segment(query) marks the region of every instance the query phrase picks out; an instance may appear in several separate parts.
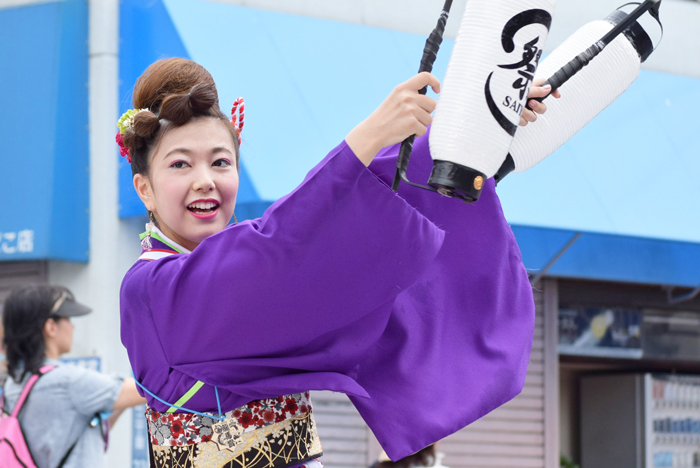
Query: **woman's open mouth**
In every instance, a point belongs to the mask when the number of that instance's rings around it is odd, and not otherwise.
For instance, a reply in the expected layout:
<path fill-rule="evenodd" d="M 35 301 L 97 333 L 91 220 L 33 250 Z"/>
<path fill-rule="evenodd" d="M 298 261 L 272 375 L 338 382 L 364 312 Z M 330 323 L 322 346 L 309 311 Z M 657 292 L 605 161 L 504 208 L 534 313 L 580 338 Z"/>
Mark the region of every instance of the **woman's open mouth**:
<path fill-rule="evenodd" d="M 187 209 L 196 217 L 200 219 L 207 219 L 215 216 L 220 206 L 218 202 L 213 200 L 200 200 L 194 202 L 187 206 Z"/>

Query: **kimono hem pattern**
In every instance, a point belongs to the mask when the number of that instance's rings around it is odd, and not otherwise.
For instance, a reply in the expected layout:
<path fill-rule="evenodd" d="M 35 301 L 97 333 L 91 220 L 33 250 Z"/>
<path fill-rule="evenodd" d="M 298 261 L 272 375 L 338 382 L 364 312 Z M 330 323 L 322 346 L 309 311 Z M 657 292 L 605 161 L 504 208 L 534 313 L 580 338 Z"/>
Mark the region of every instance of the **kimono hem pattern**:
<path fill-rule="evenodd" d="M 503 215 L 492 180 L 486 182 L 480 200 L 473 205 L 403 185 L 398 194 L 390 190 L 399 145 L 383 150 L 366 169 L 344 141 L 315 167 L 298 188 L 272 205 L 261 218 L 231 226 L 203 241 L 194 251 L 153 261 L 139 261 L 126 273 L 121 290 L 122 341 L 127 349 L 136 378 L 165 401 L 176 401 L 199 379 L 207 384 L 188 403 L 187 407 L 204 412 L 217 412 L 213 386 L 217 386 L 224 412 L 254 401 L 313 390 L 329 390 L 347 393 L 392 460 L 402 458 L 466 426 L 519 394 L 524 383 L 534 329 L 534 304 L 531 288 L 513 235 Z M 432 168 L 427 135 L 416 140 L 408 177 L 426 181 Z M 149 406 L 162 413 L 168 408 L 149 397 Z"/>

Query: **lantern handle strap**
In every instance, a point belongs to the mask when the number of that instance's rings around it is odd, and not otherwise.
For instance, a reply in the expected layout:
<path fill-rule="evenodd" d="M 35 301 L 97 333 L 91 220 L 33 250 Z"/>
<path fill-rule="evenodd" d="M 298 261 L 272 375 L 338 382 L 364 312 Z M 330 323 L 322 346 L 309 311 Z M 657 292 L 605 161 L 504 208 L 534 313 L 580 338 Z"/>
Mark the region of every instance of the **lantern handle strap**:
<path fill-rule="evenodd" d="M 445 27 L 447 22 L 452 4 L 452 0 L 446 0 L 444 5 L 436 27 L 427 38 L 419 68 L 419 73 L 424 72 L 431 72 L 443 39 Z M 397 191 L 401 180 L 403 180 L 409 184 L 414 186 L 432 191 L 437 191 L 435 188 L 414 183 L 408 180 L 407 175 L 407 167 L 412 151 L 415 135 L 411 135 L 402 142 L 399 153 L 395 175 L 392 184 L 392 190 Z M 427 86 L 418 91 L 420 94 L 425 95 L 427 91 Z"/>

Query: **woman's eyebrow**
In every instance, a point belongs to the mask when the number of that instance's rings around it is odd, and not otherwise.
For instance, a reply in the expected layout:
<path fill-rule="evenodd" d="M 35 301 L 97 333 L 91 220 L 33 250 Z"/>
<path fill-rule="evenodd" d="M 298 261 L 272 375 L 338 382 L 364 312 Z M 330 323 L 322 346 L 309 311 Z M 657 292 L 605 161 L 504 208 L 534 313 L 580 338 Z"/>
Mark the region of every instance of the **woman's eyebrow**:
<path fill-rule="evenodd" d="M 163 158 L 166 159 L 174 154 L 183 154 L 189 156 L 193 156 L 195 152 L 189 148 L 183 147 L 176 147 L 169 151 Z M 210 154 L 216 154 L 221 152 L 225 152 L 231 154 L 233 154 L 230 149 L 224 146 L 218 146 L 220 147 L 215 147 L 210 150 Z"/>
<path fill-rule="evenodd" d="M 229 148 L 222 146 L 220 147 L 216 147 L 211 150 L 212 155 L 213 154 L 221 152 L 226 152 L 230 154 L 232 154 L 232 153 Z"/>
<path fill-rule="evenodd" d="M 182 147 L 178 147 L 171 150 L 164 156 L 164 159 L 166 159 L 175 153 L 179 153 L 184 154 L 190 156 L 193 154 L 193 151 L 187 148 Z"/>

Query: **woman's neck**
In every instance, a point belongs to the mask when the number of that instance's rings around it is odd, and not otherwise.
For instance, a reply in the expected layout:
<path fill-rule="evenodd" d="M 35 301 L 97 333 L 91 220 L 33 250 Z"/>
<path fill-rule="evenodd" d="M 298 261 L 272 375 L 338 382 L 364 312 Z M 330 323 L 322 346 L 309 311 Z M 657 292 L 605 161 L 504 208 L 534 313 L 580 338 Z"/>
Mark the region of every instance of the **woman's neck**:
<path fill-rule="evenodd" d="M 60 354 L 58 350 L 58 347 L 56 346 L 52 343 L 46 343 L 45 356 L 47 359 L 58 360 Z"/>
<path fill-rule="evenodd" d="M 194 249 L 195 245 L 190 249 L 189 246 L 177 241 L 176 239 L 181 237 L 176 235 L 175 236 L 166 234 L 163 230 L 156 226 L 153 226 L 153 231 L 161 237 L 166 243 L 179 252 L 184 253 L 190 253 Z M 167 232 L 170 233 L 171 231 L 165 226 Z"/>

